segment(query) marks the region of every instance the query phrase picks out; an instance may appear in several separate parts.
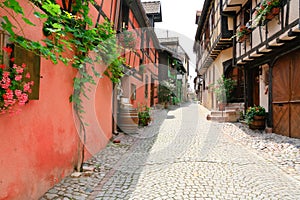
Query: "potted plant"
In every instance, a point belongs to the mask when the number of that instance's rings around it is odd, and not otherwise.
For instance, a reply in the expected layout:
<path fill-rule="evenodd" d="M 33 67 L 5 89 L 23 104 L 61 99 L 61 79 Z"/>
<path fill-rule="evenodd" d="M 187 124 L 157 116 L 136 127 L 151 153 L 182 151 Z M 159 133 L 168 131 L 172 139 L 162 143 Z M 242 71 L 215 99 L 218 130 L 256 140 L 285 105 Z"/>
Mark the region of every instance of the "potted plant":
<path fill-rule="evenodd" d="M 255 106 L 255 105 L 253 106 L 248 108 L 246 112 L 245 117 L 247 124 L 248 124 L 250 129 L 264 129 L 265 127 L 265 119 L 266 113 L 265 108 L 264 108 L 261 106 Z"/>
<path fill-rule="evenodd" d="M 138 111 L 139 109 L 138 113 L 139 125 L 142 126 L 148 126 L 152 120 L 151 121 L 150 107 L 149 107 L 145 105 L 141 105 L 140 107 L 139 105 Z"/>
<path fill-rule="evenodd" d="M 226 78 L 223 74 L 222 77 L 217 80 L 217 83 L 212 85 L 212 91 L 215 93 L 217 101 L 218 101 L 219 110 L 221 111 L 225 110 L 225 107 L 227 103 L 231 98 L 231 94 L 235 86 L 236 81 L 233 80 L 229 78 Z"/>
<path fill-rule="evenodd" d="M 240 43 L 246 40 L 248 36 L 252 31 L 251 28 L 247 27 L 243 25 L 244 26 L 240 26 L 237 31 L 235 36 L 237 37 L 238 42 L 240 42 Z"/>
<path fill-rule="evenodd" d="M 265 0 L 261 2 L 260 6 L 257 7 L 255 12 L 254 15 L 254 26 L 261 25 L 265 24 L 265 20 L 270 20 L 274 18 L 275 16 L 279 14 L 280 10 L 280 0 Z"/>

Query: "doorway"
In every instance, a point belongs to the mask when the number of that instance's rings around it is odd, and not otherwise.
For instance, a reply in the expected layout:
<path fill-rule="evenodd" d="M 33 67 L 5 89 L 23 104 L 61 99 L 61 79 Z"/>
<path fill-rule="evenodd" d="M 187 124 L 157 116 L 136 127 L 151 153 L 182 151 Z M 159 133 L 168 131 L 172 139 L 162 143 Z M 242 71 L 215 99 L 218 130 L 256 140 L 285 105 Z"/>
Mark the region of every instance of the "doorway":
<path fill-rule="evenodd" d="M 297 50 L 282 57 L 277 60 L 273 67 L 273 71 L 272 76 L 273 76 L 272 85 L 273 97 L 272 95 L 273 122 L 273 126 L 274 132 L 287 136 L 292 137 L 300 138 L 300 78 L 300 50 Z"/>

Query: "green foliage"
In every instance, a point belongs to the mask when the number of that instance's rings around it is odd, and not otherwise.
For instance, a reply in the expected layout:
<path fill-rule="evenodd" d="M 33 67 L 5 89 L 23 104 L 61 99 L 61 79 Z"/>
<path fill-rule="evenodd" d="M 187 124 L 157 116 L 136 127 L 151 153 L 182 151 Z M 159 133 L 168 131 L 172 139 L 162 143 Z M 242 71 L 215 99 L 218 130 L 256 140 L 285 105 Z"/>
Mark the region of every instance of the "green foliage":
<path fill-rule="evenodd" d="M 245 26 L 240 26 L 236 33 L 237 34 L 232 37 L 237 37 L 238 41 L 239 40 L 244 36 L 250 34 L 252 30 L 249 28 Z"/>
<path fill-rule="evenodd" d="M 138 111 L 139 125 L 141 126 L 145 126 L 149 125 L 150 121 L 151 123 L 151 119 L 150 108 L 149 107 L 145 105 L 141 105 L 140 107 L 139 105 Z"/>
<path fill-rule="evenodd" d="M 215 94 L 218 102 L 220 103 L 224 103 L 228 102 L 231 98 L 231 94 L 235 86 L 236 83 L 237 82 L 229 78 L 226 78 L 223 74 L 222 77 L 218 79 L 216 84 L 213 84 L 209 86 Z"/>
<path fill-rule="evenodd" d="M 0 4 L 0 7 L 6 10 L 13 22 L 6 16 L 1 16 L 4 20 L 1 24 L 2 28 L 10 34 L 10 40 L 16 44 L 21 46 L 26 49 L 32 51 L 56 64 L 60 61 L 67 65 L 72 62 L 72 67 L 78 69 L 79 77 L 74 78 L 74 93 L 69 99 L 75 103 L 75 108 L 82 112 L 81 99 L 81 95 L 86 96 L 85 92 L 87 83 L 95 84 L 93 76 L 101 77 L 95 69 L 94 65 L 99 63 L 107 65 L 106 75 L 109 76 L 112 82 L 118 82 L 123 75 L 122 70 L 123 58 L 119 58 L 118 49 L 116 38 L 116 33 L 113 29 L 111 23 L 107 20 L 103 23 L 93 27 L 92 20 L 89 15 L 89 6 L 95 2 L 92 0 L 77 0 L 72 9 L 72 13 L 62 10 L 60 6 L 54 1 L 50 0 L 30 0 L 37 6 L 41 8 L 43 12 L 34 11 L 34 16 L 40 19 L 48 19 L 44 22 L 43 33 L 47 38 L 41 41 L 29 41 L 24 38 L 25 34 L 17 36 L 12 28 L 17 27 L 22 30 L 22 28 L 14 16 L 9 11 L 11 10 L 18 14 L 22 15 L 23 21 L 30 26 L 36 26 L 29 19 L 25 17 L 23 9 L 16 0 L 6 0 Z M 65 52 L 75 51 L 74 55 L 68 57 Z M 93 74 L 88 73 L 88 67 L 90 67 Z M 90 53 L 95 51 L 95 55 Z"/>
<path fill-rule="evenodd" d="M 176 86 L 173 79 L 167 79 L 169 80 L 165 80 L 160 83 L 159 88 L 158 94 L 159 102 L 164 103 L 169 102 L 171 97 L 176 95 L 175 94 Z"/>
<path fill-rule="evenodd" d="M 253 107 L 249 107 L 246 112 L 245 117 L 246 121 L 248 124 L 252 122 L 254 118 L 254 116 L 265 116 L 266 114 L 265 108 L 264 108 L 260 106 L 256 106 L 254 105 Z"/>
<path fill-rule="evenodd" d="M 256 9 L 255 15 L 253 21 L 254 21 L 253 25 L 257 26 L 259 23 L 265 21 L 266 17 L 267 14 L 271 12 L 272 8 L 278 8 L 280 5 L 280 0 L 263 0 L 260 5 Z"/>
<path fill-rule="evenodd" d="M 136 44 L 136 39 L 133 32 L 127 31 L 129 30 L 124 29 L 119 35 L 118 33 L 118 41 L 121 47 L 122 46 L 124 48 L 130 49 L 134 49 Z"/>

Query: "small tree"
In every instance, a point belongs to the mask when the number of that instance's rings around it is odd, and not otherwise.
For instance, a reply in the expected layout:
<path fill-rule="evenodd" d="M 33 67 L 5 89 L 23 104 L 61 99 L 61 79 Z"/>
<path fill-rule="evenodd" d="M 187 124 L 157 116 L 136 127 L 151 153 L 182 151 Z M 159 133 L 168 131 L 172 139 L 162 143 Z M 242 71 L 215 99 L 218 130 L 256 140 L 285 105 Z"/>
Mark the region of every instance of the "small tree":
<path fill-rule="evenodd" d="M 174 93 L 176 89 L 176 85 L 175 85 L 173 80 L 171 79 L 167 79 L 169 80 L 165 80 L 161 82 L 159 86 L 159 90 L 158 94 L 159 102 L 164 103 L 166 103 L 170 101 L 171 96 L 174 96 L 175 93 Z"/>
<path fill-rule="evenodd" d="M 231 98 L 231 96 L 232 92 L 235 87 L 236 81 L 229 78 L 227 78 L 223 75 L 218 79 L 216 84 L 213 84 L 210 86 L 215 94 L 218 102 L 220 103 L 224 103 L 228 102 Z"/>

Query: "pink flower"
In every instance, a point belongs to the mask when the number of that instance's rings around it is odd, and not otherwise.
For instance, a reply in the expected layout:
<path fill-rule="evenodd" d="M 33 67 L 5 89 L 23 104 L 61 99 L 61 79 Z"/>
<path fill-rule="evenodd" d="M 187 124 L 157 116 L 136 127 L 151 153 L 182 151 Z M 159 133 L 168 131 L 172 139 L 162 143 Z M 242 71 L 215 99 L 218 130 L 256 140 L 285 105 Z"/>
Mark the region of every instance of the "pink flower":
<path fill-rule="evenodd" d="M 10 74 L 10 72 L 4 71 L 3 73 L 3 77 L 8 77 Z"/>
<path fill-rule="evenodd" d="M 21 90 L 15 90 L 15 95 L 19 98 L 20 95 L 21 97 L 22 91 Z"/>
<path fill-rule="evenodd" d="M 24 69 L 22 68 L 18 68 L 17 67 L 16 72 L 19 74 L 23 73 Z"/>
<path fill-rule="evenodd" d="M 17 75 L 15 78 L 16 81 L 18 81 L 22 80 L 22 75 Z"/>
<path fill-rule="evenodd" d="M 10 99 L 8 100 L 4 100 L 4 106 L 7 107 L 8 107 L 15 104 L 16 100 L 14 99 Z"/>
<path fill-rule="evenodd" d="M 30 91 L 29 90 L 31 86 L 30 85 L 30 84 L 31 83 L 25 83 L 23 87 L 24 92 Z"/>
<path fill-rule="evenodd" d="M 13 98 L 13 91 L 9 89 L 7 89 L 5 94 L 3 94 L 3 98 L 7 100 L 12 100 Z"/>
<path fill-rule="evenodd" d="M 18 100 L 19 100 L 19 105 L 25 105 L 25 104 L 28 100 L 28 95 L 24 93 L 23 93 Z"/>
<path fill-rule="evenodd" d="M 8 89 L 10 87 L 11 83 L 11 82 L 10 78 L 3 75 L 3 77 L 0 83 L 1 87 L 4 89 Z"/>
<path fill-rule="evenodd" d="M 26 64 L 24 63 L 22 63 L 21 67 L 24 68 L 26 67 Z"/>
<path fill-rule="evenodd" d="M 28 71 L 25 77 L 29 79 L 30 79 L 30 73 Z"/>

